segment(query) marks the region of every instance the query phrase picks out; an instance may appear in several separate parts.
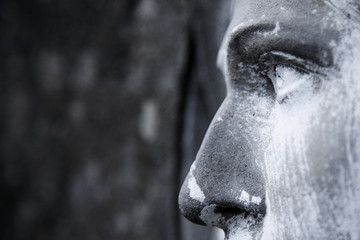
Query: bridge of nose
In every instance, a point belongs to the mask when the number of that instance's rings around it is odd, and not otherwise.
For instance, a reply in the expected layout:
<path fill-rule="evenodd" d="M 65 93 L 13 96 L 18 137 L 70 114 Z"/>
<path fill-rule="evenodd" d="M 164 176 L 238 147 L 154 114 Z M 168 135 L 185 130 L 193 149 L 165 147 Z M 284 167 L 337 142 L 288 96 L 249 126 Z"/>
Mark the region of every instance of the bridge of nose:
<path fill-rule="evenodd" d="M 256 163 L 257 154 L 256 153 L 257 145 L 248 130 L 247 134 L 245 129 L 241 131 L 231 131 L 235 128 L 242 129 L 241 124 L 247 124 L 246 128 L 251 128 L 248 122 L 244 123 L 243 119 L 232 113 L 235 109 L 229 109 L 229 106 L 223 106 L 221 111 L 215 116 L 199 151 L 196 159 L 185 181 L 179 196 L 180 206 L 185 216 L 195 223 L 203 223 L 202 219 L 200 219 L 201 211 L 205 206 L 213 205 L 219 208 L 237 208 L 242 209 L 248 212 L 260 213 L 265 214 L 265 182 L 260 168 Z"/>

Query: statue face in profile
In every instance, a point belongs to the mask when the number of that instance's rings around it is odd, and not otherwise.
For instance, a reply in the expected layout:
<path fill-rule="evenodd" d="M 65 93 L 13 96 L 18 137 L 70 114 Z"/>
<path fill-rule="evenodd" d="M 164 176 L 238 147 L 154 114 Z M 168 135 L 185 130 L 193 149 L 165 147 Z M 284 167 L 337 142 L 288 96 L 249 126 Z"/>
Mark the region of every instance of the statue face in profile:
<path fill-rule="evenodd" d="M 224 38 L 218 57 L 218 64 L 224 75 L 227 88 L 227 96 L 213 119 L 194 162 L 180 192 L 179 201 L 183 215 L 195 223 L 218 227 L 224 230 L 228 239 L 360 239 L 360 43 L 360 1 L 286 0 L 238 0 L 233 2 L 232 20 Z"/>

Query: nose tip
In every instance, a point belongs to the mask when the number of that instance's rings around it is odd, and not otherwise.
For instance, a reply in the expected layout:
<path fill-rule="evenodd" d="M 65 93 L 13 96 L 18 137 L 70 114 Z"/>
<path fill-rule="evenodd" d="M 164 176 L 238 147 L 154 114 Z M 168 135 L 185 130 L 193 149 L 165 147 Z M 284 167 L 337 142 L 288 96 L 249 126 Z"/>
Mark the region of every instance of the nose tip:
<path fill-rule="evenodd" d="M 251 124 L 254 124 L 254 128 L 259 126 L 244 119 L 242 114 L 235 115 L 234 112 L 241 112 L 233 109 L 238 104 L 238 100 L 229 97 L 225 101 L 215 117 L 208 130 L 194 162 L 184 182 L 179 195 L 179 204 L 183 215 L 192 222 L 200 224 L 219 227 L 225 230 L 230 229 L 234 222 L 241 222 L 248 221 L 249 217 L 256 222 L 259 217 L 263 217 L 266 213 L 265 198 L 265 180 L 261 166 L 263 157 L 261 149 L 261 142 L 257 141 L 257 135 L 251 131 L 243 130 L 252 128 Z M 236 104 L 232 103 L 236 100 Z"/>
<path fill-rule="evenodd" d="M 200 202 L 188 197 L 186 190 L 182 190 L 179 195 L 179 205 L 183 216 L 192 222 L 197 224 L 210 226 L 214 227 L 218 227 L 226 230 L 236 221 L 242 221 L 248 219 L 249 217 L 258 221 L 261 222 L 266 213 L 266 209 L 264 201 L 258 204 L 247 205 L 243 203 L 239 202 L 230 202 L 210 201 Z"/>
<path fill-rule="evenodd" d="M 265 199 L 264 195 L 260 196 L 250 195 L 247 191 L 237 189 L 236 186 L 241 188 L 241 185 L 235 184 L 231 189 L 229 186 L 230 182 L 228 178 L 223 178 L 221 179 L 212 177 L 206 178 L 213 174 L 208 173 L 201 175 L 205 172 L 200 169 L 194 170 L 195 163 L 186 178 L 179 194 L 179 206 L 183 215 L 189 220 L 197 224 L 219 227 L 225 230 L 236 221 L 242 221 L 247 219 L 250 217 L 256 221 L 260 221 L 264 217 L 266 212 Z"/>

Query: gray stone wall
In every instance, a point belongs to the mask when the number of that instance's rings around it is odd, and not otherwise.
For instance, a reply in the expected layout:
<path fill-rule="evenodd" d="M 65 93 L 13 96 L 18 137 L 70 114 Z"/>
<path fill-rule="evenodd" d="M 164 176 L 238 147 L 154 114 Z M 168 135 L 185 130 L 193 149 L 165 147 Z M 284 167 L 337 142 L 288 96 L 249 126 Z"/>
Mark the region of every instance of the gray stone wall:
<path fill-rule="evenodd" d="M 95 239 L 191 239 L 192 227 L 184 227 L 177 206 L 177 192 L 209 122 L 224 94 L 224 87 L 220 74 L 215 67 L 216 53 L 226 26 L 229 2 L 222 1 L 109 0 L 105 1 L 3 0 L 0 4 L 0 171 L 1 200 L 0 239 Z"/>

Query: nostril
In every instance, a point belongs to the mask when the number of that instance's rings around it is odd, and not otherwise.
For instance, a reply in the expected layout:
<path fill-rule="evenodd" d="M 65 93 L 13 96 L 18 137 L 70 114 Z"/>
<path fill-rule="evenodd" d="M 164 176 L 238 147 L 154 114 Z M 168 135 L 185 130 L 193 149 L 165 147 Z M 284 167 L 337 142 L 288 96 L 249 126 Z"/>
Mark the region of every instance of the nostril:
<path fill-rule="evenodd" d="M 250 218 L 257 222 L 257 221 L 265 216 L 266 211 L 265 196 L 255 192 L 245 191 L 244 189 L 240 190 L 229 190 L 225 187 L 217 188 L 222 190 L 221 194 L 213 188 L 208 188 L 207 182 L 197 185 L 199 192 L 203 193 L 204 198 L 199 198 L 190 190 L 194 190 L 189 184 L 190 179 L 195 177 L 193 171 L 191 171 L 184 183 L 179 194 L 179 206 L 183 215 L 189 220 L 198 224 L 218 227 L 225 229 L 234 222 L 248 221 Z"/>
<path fill-rule="evenodd" d="M 225 230 L 227 228 L 231 225 L 232 221 L 232 219 L 239 218 L 237 217 L 241 216 L 245 219 L 250 215 L 252 214 L 242 208 L 236 207 L 215 207 L 214 210 L 214 214 L 219 214 L 217 215 L 221 216 L 222 221 L 220 222 L 213 222 L 212 225 L 213 226 L 219 227 Z"/>
<path fill-rule="evenodd" d="M 200 219 L 207 225 L 221 228 L 225 230 L 236 223 L 245 222 L 251 223 L 251 225 L 257 225 L 261 224 L 264 216 L 264 212 L 258 212 L 250 211 L 238 206 L 219 206 L 215 204 L 206 205 L 202 210 L 200 215 Z"/>
<path fill-rule="evenodd" d="M 244 209 L 237 207 L 217 207 L 214 209 L 214 213 L 219 213 L 226 218 L 229 218 L 234 216 L 243 214 L 247 215 L 251 214 Z"/>
<path fill-rule="evenodd" d="M 248 211 L 238 206 L 217 206 L 215 204 L 204 207 L 201 213 L 201 217 L 207 225 L 218 227 L 224 230 L 226 237 L 225 239 L 260 239 L 262 235 L 262 231 L 264 222 L 264 215 L 261 213 Z"/>

